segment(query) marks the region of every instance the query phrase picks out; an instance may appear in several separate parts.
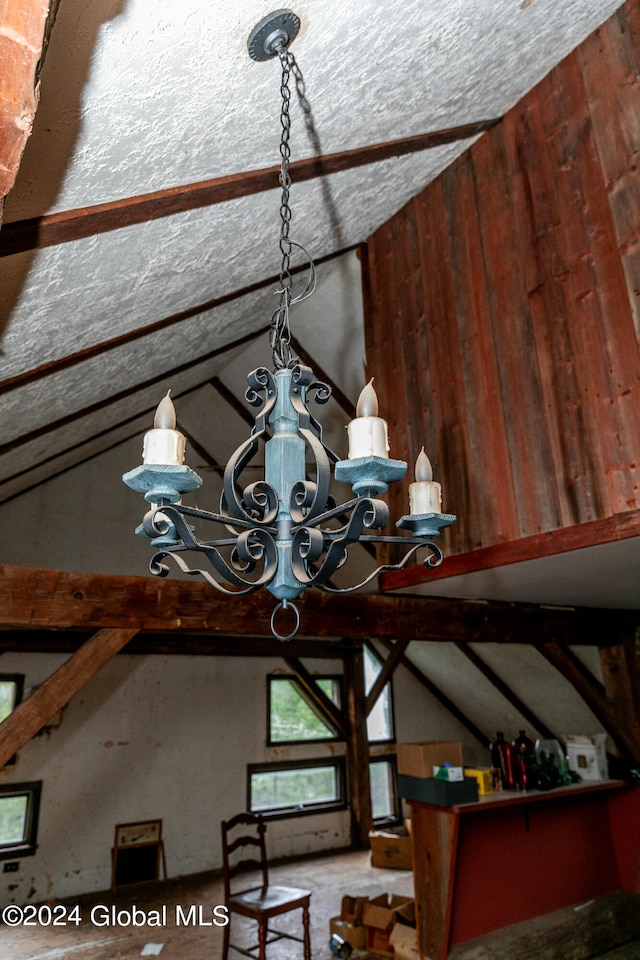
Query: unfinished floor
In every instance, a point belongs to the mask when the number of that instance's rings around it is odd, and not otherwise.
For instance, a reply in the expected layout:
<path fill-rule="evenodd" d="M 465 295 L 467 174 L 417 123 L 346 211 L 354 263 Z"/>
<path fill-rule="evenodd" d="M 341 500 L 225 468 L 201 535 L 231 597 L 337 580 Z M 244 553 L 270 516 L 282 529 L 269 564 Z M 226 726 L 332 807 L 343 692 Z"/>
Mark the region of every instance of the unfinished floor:
<path fill-rule="evenodd" d="M 221 928 L 205 926 L 175 926 L 176 905 L 180 905 L 186 915 L 191 906 L 202 907 L 203 920 L 210 919 L 212 907 L 222 902 L 222 886 L 219 874 L 207 874 L 189 878 L 121 888 L 115 896 L 105 893 L 82 897 L 68 903 L 79 903 L 82 921 L 78 926 L 0 927 L 0 960 L 131 960 L 143 956 L 158 956 L 163 960 L 220 960 L 222 945 Z M 311 931 L 313 960 L 332 960 L 329 944 L 329 918 L 338 913 L 342 895 L 355 893 L 368 896 L 389 892 L 413 896 L 413 880 L 411 872 L 370 867 L 369 852 L 351 852 L 289 863 L 272 868 L 272 881 L 307 887 L 312 890 Z M 561 953 L 532 952 L 513 941 L 498 943 L 487 937 L 456 946 L 450 956 L 456 960 L 493 960 L 506 955 L 509 960 L 547 960 L 562 956 L 563 960 L 575 956 L 569 934 Z M 118 927 L 93 925 L 90 919 L 91 909 L 98 904 L 130 912 L 133 905 L 147 912 L 167 906 L 167 926 Z M 269 960 L 302 960 L 302 949 L 299 944 L 282 940 L 268 949 Z M 640 941 L 600 955 L 598 960 L 640 960 Z M 233 921 L 234 938 L 247 945 L 255 942 L 252 925 L 236 917 Z M 292 914 L 282 923 L 294 933 L 300 926 L 299 915 Z M 379 955 L 360 952 L 353 954 L 353 960 L 380 960 Z M 533 944 L 534 937 L 527 938 L 526 925 L 520 924 L 525 938 Z M 232 951 L 229 959 L 241 956 Z"/>

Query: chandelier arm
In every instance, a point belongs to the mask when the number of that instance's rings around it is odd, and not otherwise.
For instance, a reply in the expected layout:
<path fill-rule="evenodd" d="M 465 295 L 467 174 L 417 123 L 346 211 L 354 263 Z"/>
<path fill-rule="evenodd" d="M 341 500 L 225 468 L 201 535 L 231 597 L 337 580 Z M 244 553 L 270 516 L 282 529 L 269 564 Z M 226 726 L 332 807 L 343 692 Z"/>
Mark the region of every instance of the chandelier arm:
<path fill-rule="evenodd" d="M 414 545 L 401 561 L 395 564 L 384 564 L 380 566 L 359 583 L 343 588 L 333 587 L 324 582 L 314 584 L 324 592 L 335 594 L 345 594 L 357 591 L 377 578 L 381 573 L 401 570 L 409 563 L 420 549 L 425 547 L 433 551 L 423 562 L 425 567 L 432 569 L 437 567 L 443 562 L 444 556 L 439 547 L 431 542 L 421 542 Z M 373 538 L 366 538 L 377 542 L 390 540 L 407 542 L 406 538 Z"/>
<path fill-rule="evenodd" d="M 324 535 L 334 539 L 339 537 L 349 529 L 353 515 L 357 510 L 359 516 L 361 512 L 371 511 L 376 523 L 363 523 L 363 527 L 381 529 L 388 523 L 389 510 L 388 505 L 382 500 L 360 496 L 337 506 L 314 517 L 306 516 L 304 526 L 319 527 L 330 520 L 338 518 L 346 514 L 351 515 L 348 521 L 339 528 L 332 530 L 323 530 Z M 403 537 L 395 538 L 404 542 L 407 538 Z"/>
<path fill-rule="evenodd" d="M 171 518 L 176 514 L 185 517 L 192 517 L 199 520 L 218 523 L 226 527 L 233 535 L 233 539 L 209 541 L 204 541 L 209 545 L 227 545 L 233 543 L 238 532 L 236 528 L 251 529 L 263 526 L 271 532 L 275 533 L 276 528 L 275 524 L 265 524 L 255 518 L 247 517 L 247 519 L 233 519 L 233 524 L 230 524 L 230 518 L 227 514 L 211 512 L 181 504 L 160 504 L 157 508 L 148 512 L 144 519 L 143 524 L 151 520 L 154 526 L 144 529 L 148 536 L 153 537 L 166 532 L 166 527 L 161 527 L 162 519 L 153 522 L 153 514 L 163 514 Z"/>
<path fill-rule="evenodd" d="M 154 575 L 166 575 L 166 567 L 160 563 L 161 556 L 169 555 L 175 557 L 180 553 L 188 551 L 203 553 L 214 568 L 229 583 L 235 586 L 252 590 L 268 584 L 273 578 L 277 570 L 278 560 L 276 544 L 269 531 L 255 527 L 244 531 L 235 538 L 231 562 L 227 562 L 218 549 L 226 541 L 210 542 L 199 541 L 190 525 L 186 523 L 178 509 L 170 506 L 162 511 L 173 524 L 181 542 L 177 543 L 175 547 L 169 546 L 154 556 L 153 561 L 157 566 L 158 570 L 150 569 Z M 239 573 L 251 572 L 260 561 L 263 565 L 262 574 L 254 580 L 248 581 Z M 185 561 L 176 559 L 177 564 L 187 572 L 191 571 Z"/>
<path fill-rule="evenodd" d="M 160 551 L 151 558 L 149 568 L 152 575 L 162 577 L 167 576 L 170 571 L 169 567 L 162 561 L 164 557 L 170 557 L 182 572 L 191 576 L 199 576 L 215 589 L 224 594 L 234 596 L 242 596 L 251 594 L 261 588 L 262 584 L 258 583 L 247 585 L 239 589 L 228 588 L 216 579 L 209 571 L 198 568 L 190 568 L 180 555 L 172 551 Z"/>
<path fill-rule="evenodd" d="M 336 536 L 310 527 L 300 527 L 295 532 L 292 541 L 291 563 L 294 574 L 300 581 L 309 585 L 320 585 L 328 581 L 338 568 L 346 561 L 348 548 L 353 543 L 359 540 L 364 528 L 376 528 L 385 526 L 388 519 L 388 506 L 382 501 L 370 500 L 366 498 L 358 498 L 342 535 Z M 322 552 L 319 548 L 321 540 L 325 553 L 318 569 L 311 575 L 307 572 L 309 563 L 319 560 Z"/>
<path fill-rule="evenodd" d="M 268 525 L 276 521 L 278 509 L 278 496 L 271 486 L 264 481 L 250 485 L 242 492 L 242 500 L 238 495 L 238 480 L 245 467 L 259 450 L 259 442 L 268 431 L 268 417 L 277 400 L 277 386 L 273 375 L 264 367 L 258 367 L 247 376 L 248 386 L 244 396 L 252 407 L 262 404 L 262 408 L 256 416 L 250 437 L 233 452 L 225 468 L 223 479 L 223 491 L 221 497 L 221 511 L 236 520 L 253 525 L 257 522 Z M 263 513 L 262 520 L 258 521 L 255 515 L 255 511 Z M 249 506 L 254 512 L 249 512 L 245 505 Z"/>

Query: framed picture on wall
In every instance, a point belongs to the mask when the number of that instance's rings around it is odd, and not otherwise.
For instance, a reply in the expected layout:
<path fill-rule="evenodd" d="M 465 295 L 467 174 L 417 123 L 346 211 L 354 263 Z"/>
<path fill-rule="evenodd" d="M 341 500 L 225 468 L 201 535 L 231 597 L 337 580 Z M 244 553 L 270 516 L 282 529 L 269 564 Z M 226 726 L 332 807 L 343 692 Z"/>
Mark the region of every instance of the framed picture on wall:
<path fill-rule="evenodd" d="M 116 825 L 114 845 L 112 849 L 112 890 L 115 891 L 118 886 L 160 879 L 161 866 L 165 880 L 167 876 L 165 853 L 162 835 L 162 820 L 151 820 Z"/>

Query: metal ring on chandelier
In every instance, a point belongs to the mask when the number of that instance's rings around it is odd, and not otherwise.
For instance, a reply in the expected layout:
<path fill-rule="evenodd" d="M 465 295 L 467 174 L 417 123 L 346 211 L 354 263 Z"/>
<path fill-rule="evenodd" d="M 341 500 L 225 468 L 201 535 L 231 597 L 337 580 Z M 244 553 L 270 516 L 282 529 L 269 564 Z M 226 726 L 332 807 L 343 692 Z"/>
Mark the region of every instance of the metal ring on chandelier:
<path fill-rule="evenodd" d="M 294 638 L 299 630 L 300 622 L 300 615 L 298 609 L 291 601 L 284 599 L 279 602 L 275 607 L 272 613 L 270 623 L 272 634 L 279 641 L 286 642 Z M 281 634 L 277 629 L 275 625 L 275 620 L 276 616 L 280 610 L 291 610 L 295 618 L 295 625 L 293 630 L 287 634 Z"/>

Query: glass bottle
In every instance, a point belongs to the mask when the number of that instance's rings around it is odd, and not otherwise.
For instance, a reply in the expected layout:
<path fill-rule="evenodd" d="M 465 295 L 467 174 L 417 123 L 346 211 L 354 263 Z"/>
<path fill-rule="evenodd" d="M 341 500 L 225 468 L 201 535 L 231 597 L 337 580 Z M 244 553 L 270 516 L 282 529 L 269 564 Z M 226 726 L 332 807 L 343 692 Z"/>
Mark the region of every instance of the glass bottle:
<path fill-rule="evenodd" d="M 535 764 L 535 749 L 533 741 L 527 736 L 524 730 L 520 730 L 517 738 L 513 741 L 513 745 L 515 752 L 515 771 L 516 789 L 525 791 L 532 789 L 536 786 L 533 780 L 533 768 Z"/>

